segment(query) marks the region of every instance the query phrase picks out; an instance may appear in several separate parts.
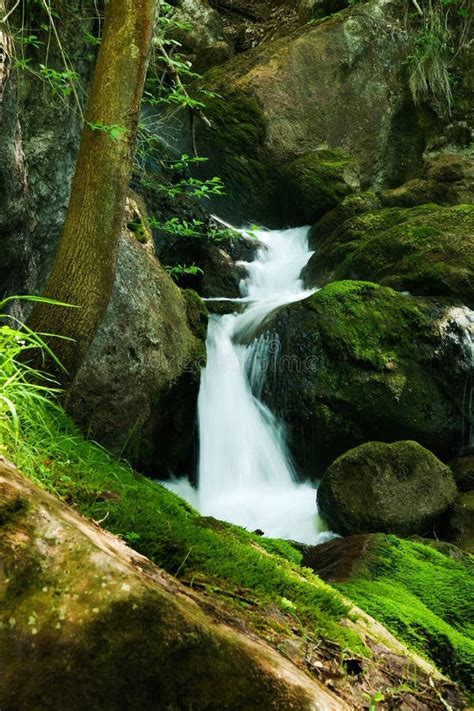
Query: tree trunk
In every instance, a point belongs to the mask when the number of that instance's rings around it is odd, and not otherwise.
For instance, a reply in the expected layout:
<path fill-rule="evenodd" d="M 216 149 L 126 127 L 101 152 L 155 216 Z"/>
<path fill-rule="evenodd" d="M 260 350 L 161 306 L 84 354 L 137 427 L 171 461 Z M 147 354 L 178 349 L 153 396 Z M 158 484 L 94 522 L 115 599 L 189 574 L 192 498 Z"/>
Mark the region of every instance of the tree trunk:
<path fill-rule="evenodd" d="M 157 0 L 108 0 L 103 35 L 91 86 L 69 205 L 62 234 L 43 296 L 80 307 L 70 308 L 36 303 L 28 323 L 29 327 L 39 332 L 66 336 L 74 341 L 55 339 L 50 343 L 66 371 L 58 376 L 64 385 L 72 379 L 89 347 L 111 297 L 115 276 L 118 241 L 124 216 L 126 196 L 132 164 L 141 101 L 154 24 Z M 54 369 L 54 364 L 48 363 L 47 370 Z"/>
<path fill-rule="evenodd" d="M 11 36 L 6 24 L 2 21 L 7 12 L 5 0 L 0 0 L 0 127 L 2 122 L 3 106 L 3 98 L 5 86 L 8 78 L 11 52 Z"/>

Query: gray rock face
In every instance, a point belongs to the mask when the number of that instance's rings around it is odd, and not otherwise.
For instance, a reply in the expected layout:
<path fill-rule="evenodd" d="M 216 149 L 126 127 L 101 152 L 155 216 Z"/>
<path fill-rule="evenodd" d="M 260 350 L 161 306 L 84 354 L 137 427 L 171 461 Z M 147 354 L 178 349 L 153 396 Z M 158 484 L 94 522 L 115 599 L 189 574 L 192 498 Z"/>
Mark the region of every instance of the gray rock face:
<path fill-rule="evenodd" d="M 429 532 L 453 502 L 456 490 L 451 471 L 430 452 L 415 442 L 406 441 L 389 444 L 378 442 L 368 442 L 342 455 L 326 471 L 319 487 L 317 496 L 319 511 L 333 530 L 344 535 L 377 532 L 393 533 L 398 535 L 421 534 Z"/>
<path fill-rule="evenodd" d="M 125 233 L 120 239 L 116 280 L 110 303 L 90 349 L 68 394 L 67 409 L 84 430 L 115 453 L 126 452 L 131 459 L 145 467 L 153 464 L 155 473 L 165 474 L 170 467 L 177 473 L 183 473 L 192 455 L 190 451 L 193 439 L 199 368 L 205 353 L 203 343 L 193 335 L 187 319 L 186 304 L 182 294 L 147 248 Z M 180 445 L 174 445 L 178 436 Z"/>
<path fill-rule="evenodd" d="M 221 64 L 232 56 L 232 48 L 225 38 L 222 20 L 218 12 L 210 6 L 207 0 L 178 0 L 176 9 L 173 15 L 175 21 L 184 24 L 186 29 L 173 29 L 173 38 L 181 43 L 181 52 L 187 55 L 189 59 L 193 64 L 193 71 L 200 73 L 217 64 Z"/>
<path fill-rule="evenodd" d="M 34 261 L 32 253 L 31 234 L 29 230 L 31 217 L 28 208 L 27 176 L 19 115 L 19 106 L 17 96 L 17 83 L 10 73 L 9 61 L 6 57 L 3 66 L 4 70 L 0 78 L 0 86 L 3 90 L 0 101 L 0 248 L 2 256 L 2 268 L 0 276 L 0 295 L 17 293 L 32 282 L 34 273 Z"/>

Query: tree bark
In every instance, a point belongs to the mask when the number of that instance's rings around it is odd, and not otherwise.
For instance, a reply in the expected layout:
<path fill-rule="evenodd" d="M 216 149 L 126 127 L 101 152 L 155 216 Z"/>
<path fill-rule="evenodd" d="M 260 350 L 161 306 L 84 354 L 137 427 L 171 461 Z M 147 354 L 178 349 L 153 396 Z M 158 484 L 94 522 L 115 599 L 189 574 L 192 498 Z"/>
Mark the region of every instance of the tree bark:
<path fill-rule="evenodd" d="M 74 341 L 55 339 L 50 344 L 67 372 L 55 373 L 64 385 L 73 378 L 89 347 L 111 297 L 115 277 L 118 241 L 122 227 L 126 197 L 132 165 L 139 113 L 158 0 L 108 0 L 103 35 L 91 86 L 69 205 L 61 237 L 43 296 L 79 307 L 69 308 L 36 303 L 27 325 L 36 331 L 66 336 Z M 112 126 L 117 127 L 116 136 L 111 134 Z M 47 369 L 54 370 L 54 364 L 48 362 Z"/>

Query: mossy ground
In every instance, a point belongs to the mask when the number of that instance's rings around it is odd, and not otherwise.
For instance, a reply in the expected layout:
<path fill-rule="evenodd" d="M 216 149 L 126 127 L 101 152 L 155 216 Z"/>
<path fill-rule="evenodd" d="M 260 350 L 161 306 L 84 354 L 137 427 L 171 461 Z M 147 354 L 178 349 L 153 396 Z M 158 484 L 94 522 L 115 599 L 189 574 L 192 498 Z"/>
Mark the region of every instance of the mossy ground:
<path fill-rule="evenodd" d="M 337 649 L 367 655 L 367 651 L 357 634 L 341 624 L 349 617 L 349 606 L 339 593 L 300 565 L 302 555 L 288 542 L 266 539 L 235 526 L 199 516 L 190 506 L 160 485 L 136 473 L 124 463 L 114 458 L 98 446 L 84 439 L 59 407 L 35 396 L 26 402 L 17 402 L 17 421 L 4 416 L 0 419 L 0 452 L 15 462 L 24 474 L 77 509 L 81 514 L 98 522 L 105 528 L 120 536 L 167 571 L 190 586 L 197 586 L 245 613 L 247 623 L 253 624 L 260 635 L 273 641 L 279 621 L 265 612 L 271 606 L 294 618 L 301 636 L 309 635 L 322 648 L 335 643 Z M 441 667 L 465 681 L 468 667 L 466 632 L 459 631 L 461 611 L 451 619 L 447 614 L 439 621 L 440 614 L 430 599 L 417 596 L 417 568 L 410 563 L 412 576 L 406 605 L 397 606 L 399 579 L 395 561 L 387 563 L 385 577 L 361 578 L 359 588 L 354 587 L 349 596 L 395 631 L 400 629 L 411 644 L 430 656 L 430 644 L 426 641 L 437 631 L 449 641 L 444 658 L 438 645 L 432 655 Z M 449 576 L 444 576 L 439 598 L 444 597 L 446 609 L 452 591 L 463 590 L 464 577 L 453 568 Z M 432 574 L 425 567 L 420 572 L 427 575 L 426 596 L 429 590 L 429 575 L 438 574 L 437 567 Z M 389 585 L 393 585 L 393 602 L 385 602 Z M 418 632 L 411 637 L 404 630 L 409 627 L 406 618 Z M 453 607 L 460 610 L 455 592 Z M 394 564 L 394 578 L 391 583 L 390 567 Z M 418 617 L 410 617 L 410 605 Z M 353 294 L 349 284 L 344 289 Z"/>
<path fill-rule="evenodd" d="M 474 678 L 474 625 L 473 610 L 474 588 L 474 559 L 467 555 L 460 560 L 422 543 L 379 534 L 373 537 L 373 543 L 349 582 L 336 585 L 339 589 L 363 609 L 380 621 L 397 636 L 424 656 L 430 659 L 448 675 L 470 687 Z"/>
<path fill-rule="evenodd" d="M 93 443 L 87 442 L 59 410 L 49 412 L 46 407 L 42 422 L 28 422 L 21 435 L 14 439 L 0 428 L 1 451 L 16 463 L 20 470 L 34 481 L 72 505 L 83 515 L 101 523 L 103 527 L 120 536 L 171 574 L 190 583 L 203 584 L 218 594 L 245 597 L 260 607 L 273 603 L 285 611 L 289 606 L 301 622 L 315 636 L 363 652 L 363 646 L 357 636 L 338 624 L 347 616 L 348 607 L 339 594 L 311 573 L 302 571 L 298 564 L 302 556 L 289 543 L 263 538 L 238 527 L 202 517 L 182 500 L 164 487 L 138 474 Z"/>

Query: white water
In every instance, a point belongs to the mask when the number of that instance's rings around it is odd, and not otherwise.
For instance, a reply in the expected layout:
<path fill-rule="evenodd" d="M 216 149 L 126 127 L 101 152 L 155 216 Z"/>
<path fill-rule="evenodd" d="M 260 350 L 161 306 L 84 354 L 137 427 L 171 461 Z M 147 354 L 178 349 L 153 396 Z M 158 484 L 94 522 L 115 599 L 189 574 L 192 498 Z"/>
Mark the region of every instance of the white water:
<path fill-rule="evenodd" d="M 267 369 L 271 367 L 278 341 L 270 338 L 255 338 L 258 328 L 270 314 L 281 306 L 304 299 L 315 291 L 304 290 L 300 275 L 311 255 L 307 242 L 308 227 L 281 231 L 258 231 L 254 233 L 260 244 L 255 261 L 248 263 L 241 262 L 249 276 L 241 285 L 242 298 L 234 300 L 245 305 L 243 312 L 210 317 L 207 344 L 207 365 L 202 375 L 198 406 L 200 443 L 200 453 L 197 492 L 184 480 L 169 483 L 168 487 L 185 498 L 202 513 L 244 526 L 250 530 L 260 529 L 268 536 L 286 538 L 309 543 L 321 542 L 328 534 L 323 532 L 323 525 L 317 514 L 315 486 L 299 482 L 286 446 L 284 428 L 267 407 L 258 399 Z"/>

